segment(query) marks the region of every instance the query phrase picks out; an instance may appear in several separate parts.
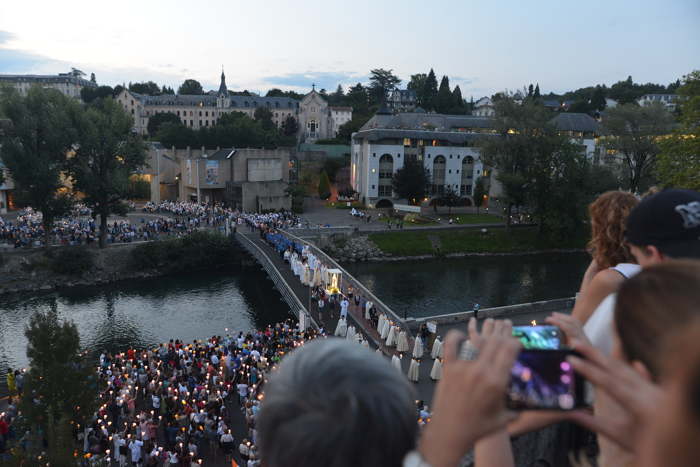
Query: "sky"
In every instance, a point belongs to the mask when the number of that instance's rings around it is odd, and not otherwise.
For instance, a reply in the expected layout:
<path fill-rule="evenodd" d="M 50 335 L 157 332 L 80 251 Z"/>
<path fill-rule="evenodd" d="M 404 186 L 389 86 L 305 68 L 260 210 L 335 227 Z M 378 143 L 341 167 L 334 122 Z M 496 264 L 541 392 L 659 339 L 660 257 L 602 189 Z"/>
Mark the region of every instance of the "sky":
<path fill-rule="evenodd" d="M 394 1 L 372 0 L 337 1 L 219 0 L 123 0 L 119 2 L 73 0 L 65 3 L 52 0 L 7 1 L 0 3 L 0 74 L 53 74 L 77 68 L 96 75 L 98 83 L 110 85 L 149 80 L 175 87 L 189 77 L 200 81 L 205 89 L 217 89 L 223 66 L 229 89 L 262 92 L 274 87 L 307 91 L 313 83 L 332 92 L 337 87 L 367 82 L 370 68 L 392 69 L 405 86 L 412 75 L 434 69 L 437 76 L 448 75 L 452 86 L 459 83 L 463 96 L 476 98 L 505 90 L 517 90 L 530 83 L 539 83 L 542 92 L 562 92 L 600 83 L 610 85 L 631 75 L 635 81 L 667 84 L 700 67 L 700 0 L 589 0 L 585 2 L 538 0 L 470 0 Z"/>

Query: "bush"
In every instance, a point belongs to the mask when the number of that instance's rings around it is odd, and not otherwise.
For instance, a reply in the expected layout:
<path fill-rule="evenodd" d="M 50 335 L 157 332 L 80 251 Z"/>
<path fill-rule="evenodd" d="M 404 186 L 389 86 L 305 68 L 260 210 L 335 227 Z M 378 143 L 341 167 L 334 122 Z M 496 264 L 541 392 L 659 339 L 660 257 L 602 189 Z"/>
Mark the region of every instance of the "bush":
<path fill-rule="evenodd" d="M 47 252 L 48 260 L 48 267 L 54 272 L 58 274 L 69 275 L 79 275 L 88 271 L 93 267 L 94 261 L 93 254 L 83 247 L 61 247 Z"/>
<path fill-rule="evenodd" d="M 236 249 L 232 241 L 223 235 L 209 232 L 195 232 L 187 236 L 177 239 L 149 242 L 136 247 L 131 251 L 130 264 L 131 268 L 138 271 L 143 270 L 157 269 L 167 273 L 187 271 L 208 268 L 216 268 L 232 263 L 236 257 Z"/>

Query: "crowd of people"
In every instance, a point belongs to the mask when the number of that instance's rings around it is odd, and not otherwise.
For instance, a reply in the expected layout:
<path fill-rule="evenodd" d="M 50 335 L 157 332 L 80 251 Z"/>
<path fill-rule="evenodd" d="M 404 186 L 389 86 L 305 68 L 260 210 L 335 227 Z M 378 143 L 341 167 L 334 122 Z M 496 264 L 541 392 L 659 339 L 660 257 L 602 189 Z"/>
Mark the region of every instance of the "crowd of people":
<path fill-rule="evenodd" d="M 113 354 L 105 351 L 99 357 L 98 375 L 100 380 L 99 409 L 89 424 L 74 431 L 76 443 L 82 446 L 86 464 L 99 465 L 180 466 L 202 465 L 207 460 L 223 459 L 230 464 L 233 459 L 247 467 L 260 466 L 256 426 L 257 416 L 268 372 L 277 366 L 285 354 L 320 335 L 313 330 L 299 330 L 295 321 L 289 320 L 257 331 L 230 333 L 188 343 L 173 339 L 152 349 L 129 349 L 125 352 Z M 0 443 L 9 442 L 26 447 L 28 435 L 10 432 L 18 414 L 15 400 L 11 398 L 9 407 L 0 417 Z M 22 388 L 18 386 L 14 371 L 8 374 L 8 386 L 13 396 L 22 395 Z M 240 439 L 234 438 L 234 427 L 245 426 L 245 435 Z"/>
<path fill-rule="evenodd" d="M 605 193 L 590 205 L 592 262 L 584 275 L 572 315 L 555 313 L 546 322 L 560 328 L 566 347 L 576 350 L 565 362 L 593 387 L 585 402 L 592 407 L 554 412 L 508 410 L 505 399 L 515 361 L 521 349 L 508 320 L 470 321 L 465 333 L 452 330 L 432 353 L 442 361 L 430 412 L 415 396 L 415 386 L 386 359 L 349 339 L 317 339 L 317 334 L 298 331 L 291 322 L 246 335 L 216 337 L 186 345 L 174 340 L 153 350 L 101 356 L 99 373 L 107 385 L 96 420 L 83 432 L 86 449 L 106 455 L 124 452 L 135 463 L 189 465 L 214 452 L 227 455 L 235 449 L 248 457 L 247 464 L 271 467 L 332 466 L 447 467 L 462 465 L 466 454 L 472 450 L 476 467 L 509 467 L 517 465 L 511 439 L 563 422 L 574 423 L 594 434 L 592 446 L 550 443 L 546 449 L 563 452 L 563 460 L 548 465 L 569 465 L 569 455 L 589 454 L 578 465 L 662 467 L 692 467 L 700 456 L 700 308 L 700 193 L 687 190 L 665 190 L 642 199 L 620 192 Z M 239 215 L 237 223 L 247 225 L 275 248 L 311 287 L 319 259 L 275 230 L 275 225 L 285 224 L 284 216 Z M 231 397 L 239 402 L 247 428 L 246 439 L 234 440 L 230 431 L 232 415 L 226 408 Z M 382 337 L 406 348 L 398 328 L 380 313 L 376 325 Z M 339 305 L 341 317 L 353 303 L 346 290 Z M 326 272 L 322 289 L 334 292 L 330 270 Z M 423 356 L 423 337 L 417 336 L 413 353 Z"/>

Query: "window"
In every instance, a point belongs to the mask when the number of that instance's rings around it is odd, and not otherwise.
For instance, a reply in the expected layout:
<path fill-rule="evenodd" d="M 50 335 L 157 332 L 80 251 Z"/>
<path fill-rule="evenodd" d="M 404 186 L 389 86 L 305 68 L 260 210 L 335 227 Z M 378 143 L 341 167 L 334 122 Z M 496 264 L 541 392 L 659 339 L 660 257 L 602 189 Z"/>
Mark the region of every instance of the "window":
<path fill-rule="evenodd" d="M 200 110 L 199 112 L 199 117 L 203 116 L 202 115 L 202 113 Z"/>
<path fill-rule="evenodd" d="M 392 186 L 390 185 L 379 185 L 378 194 L 380 196 L 384 196 L 388 197 L 392 196 Z"/>
<path fill-rule="evenodd" d="M 193 127 L 193 120 L 190 120 L 190 126 Z"/>
<path fill-rule="evenodd" d="M 444 194 L 445 182 L 445 172 L 446 160 L 444 156 L 440 155 L 433 160 L 432 181 L 432 193 L 440 195 Z"/>
<path fill-rule="evenodd" d="M 391 179 L 393 175 L 393 160 L 392 156 L 388 154 L 381 155 L 379 162 L 379 172 L 380 186 L 382 179 Z"/>
<path fill-rule="evenodd" d="M 193 111 L 190 111 L 189 114 L 191 116 L 193 116 Z"/>

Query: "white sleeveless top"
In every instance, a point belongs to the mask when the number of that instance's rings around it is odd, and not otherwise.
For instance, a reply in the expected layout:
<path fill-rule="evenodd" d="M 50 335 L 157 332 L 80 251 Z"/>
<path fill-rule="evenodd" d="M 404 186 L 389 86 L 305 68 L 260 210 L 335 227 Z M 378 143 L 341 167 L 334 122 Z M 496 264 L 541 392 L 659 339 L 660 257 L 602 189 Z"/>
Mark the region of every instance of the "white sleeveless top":
<path fill-rule="evenodd" d="M 616 300 L 616 294 L 611 294 L 604 299 L 596 309 L 584 326 L 584 333 L 589 338 L 593 345 L 607 355 L 611 354 L 613 339 L 613 326 L 614 312 Z M 628 263 L 620 263 L 612 268 L 628 279 L 637 274 L 641 269 L 640 265 Z"/>

